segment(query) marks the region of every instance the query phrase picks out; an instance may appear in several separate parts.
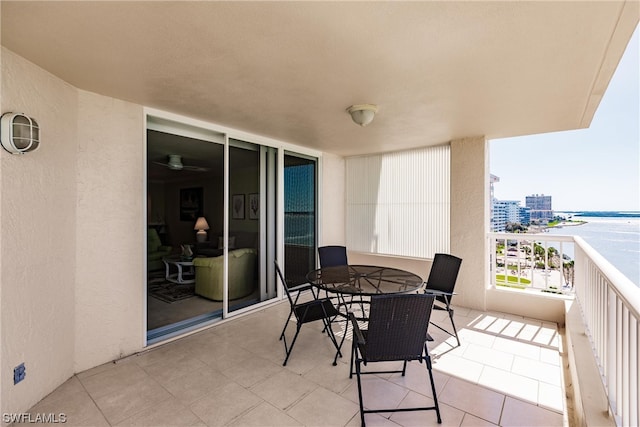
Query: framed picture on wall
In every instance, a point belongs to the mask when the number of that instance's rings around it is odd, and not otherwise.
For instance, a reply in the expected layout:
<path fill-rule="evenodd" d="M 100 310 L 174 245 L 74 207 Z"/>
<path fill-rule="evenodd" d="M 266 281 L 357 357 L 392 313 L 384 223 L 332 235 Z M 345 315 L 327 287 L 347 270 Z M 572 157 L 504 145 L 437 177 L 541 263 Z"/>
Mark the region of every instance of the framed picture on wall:
<path fill-rule="evenodd" d="M 190 221 L 195 222 L 198 217 L 203 216 L 203 190 L 201 186 L 196 188 L 188 188 L 180 190 L 180 221 Z"/>
<path fill-rule="evenodd" d="M 249 214 L 249 219 L 259 219 L 259 195 L 260 194 L 257 193 L 253 194 L 249 194 L 249 200 L 248 204 Z"/>
<path fill-rule="evenodd" d="M 231 205 L 232 215 L 232 219 L 245 219 L 245 194 L 236 194 L 232 196 Z"/>

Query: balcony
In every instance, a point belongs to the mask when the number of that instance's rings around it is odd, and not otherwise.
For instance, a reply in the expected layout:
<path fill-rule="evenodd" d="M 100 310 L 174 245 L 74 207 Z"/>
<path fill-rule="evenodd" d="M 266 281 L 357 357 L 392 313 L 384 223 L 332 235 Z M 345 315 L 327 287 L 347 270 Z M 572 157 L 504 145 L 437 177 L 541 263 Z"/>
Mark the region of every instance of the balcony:
<path fill-rule="evenodd" d="M 549 298 L 565 298 L 567 309 L 566 326 L 511 314 L 478 311 L 456 306 L 455 318 L 463 345 L 454 348 L 454 339 L 434 328 L 429 329 L 435 340 L 429 346 L 433 358 L 436 386 L 444 425 L 526 425 L 530 426 L 591 425 L 637 425 L 637 405 L 638 341 L 638 298 L 621 275 L 578 237 L 572 243 L 575 254 L 575 279 L 573 288 L 564 289 L 570 294 L 542 293 Z M 30 410 L 30 418 L 63 413 L 69 425 L 330 425 L 357 425 L 359 421 L 356 381 L 349 378 L 348 351 L 335 367 L 331 364 L 333 353 L 329 340 L 312 326 L 303 328 L 287 367 L 281 366 L 285 351 L 277 337 L 290 308 L 282 301 L 260 311 L 215 326 L 133 356 L 77 374 Z M 364 378 L 365 403 L 401 406 L 430 397 L 424 365 L 411 362 L 406 378 L 396 374 Z M 370 425 L 437 425 L 433 412 L 408 412 L 366 416 Z M 432 320 L 444 327 L 448 322 L 445 312 L 433 311 Z M 528 236 L 492 236 L 516 241 L 516 247 Z M 576 308 L 579 300 L 586 323 Z M 536 241 L 558 241 L 556 236 Z M 588 331 L 589 341 L 577 327 Z M 607 416 L 608 407 L 614 416 Z M 529 289 L 527 293 L 543 292 Z"/>

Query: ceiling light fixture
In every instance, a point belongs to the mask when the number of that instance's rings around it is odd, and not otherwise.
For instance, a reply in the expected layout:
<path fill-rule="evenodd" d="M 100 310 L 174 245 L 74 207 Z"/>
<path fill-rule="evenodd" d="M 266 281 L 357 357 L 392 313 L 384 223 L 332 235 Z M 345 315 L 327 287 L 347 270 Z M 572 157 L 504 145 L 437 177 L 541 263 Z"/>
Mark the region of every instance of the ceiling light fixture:
<path fill-rule="evenodd" d="M 360 104 L 356 105 L 353 105 L 346 110 L 351 116 L 353 121 L 357 124 L 363 127 L 371 123 L 374 117 L 378 110 L 377 106 L 372 104 Z"/>
<path fill-rule="evenodd" d="M 169 160 L 167 165 L 170 169 L 175 170 L 182 170 L 184 166 L 183 166 L 180 155 L 178 155 L 172 154 L 168 156 Z"/>

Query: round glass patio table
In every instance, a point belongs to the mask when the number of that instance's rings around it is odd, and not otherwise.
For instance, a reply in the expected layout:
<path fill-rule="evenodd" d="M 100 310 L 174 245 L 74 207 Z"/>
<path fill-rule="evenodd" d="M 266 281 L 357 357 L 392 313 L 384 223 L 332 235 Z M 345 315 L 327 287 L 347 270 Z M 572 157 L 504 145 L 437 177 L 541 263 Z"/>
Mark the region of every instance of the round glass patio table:
<path fill-rule="evenodd" d="M 347 265 L 321 268 L 307 273 L 307 280 L 316 287 L 325 291 L 339 294 L 369 296 L 383 294 L 406 293 L 417 291 L 423 284 L 422 278 L 410 272 L 395 268 L 367 265 Z"/>
<path fill-rule="evenodd" d="M 368 317 L 364 306 L 369 304 L 370 296 L 386 294 L 408 293 L 417 291 L 423 284 L 422 278 L 410 272 L 393 268 L 368 265 L 347 265 L 321 268 L 310 272 L 306 276 L 309 283 L 321 290 L 336 294 L 338 301 L 337 308 L 340 315 L 345 319 L 344 332 L 332 365 L 337 366 L 337 359 L 341 354 L 340 350 L 345 340 L 349 326 L 348 312 L 353 312 L 358 320 L 366 321 Z M 355 313 L 359 308 L 359 314 Z"/>

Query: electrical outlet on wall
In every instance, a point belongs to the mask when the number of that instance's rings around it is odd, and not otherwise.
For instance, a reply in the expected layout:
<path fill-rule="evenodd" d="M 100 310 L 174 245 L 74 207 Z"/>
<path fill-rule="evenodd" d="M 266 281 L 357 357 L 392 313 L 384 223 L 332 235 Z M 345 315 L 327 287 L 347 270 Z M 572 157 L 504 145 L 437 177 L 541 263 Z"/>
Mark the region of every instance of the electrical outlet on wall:
<path fill-rule="evenodd" d="M 14 385 L 18 383 L 24 379 L 26 375 L 26 371 L 24 363 L 21 363 L 21 364 L 14 368 Z"/>

